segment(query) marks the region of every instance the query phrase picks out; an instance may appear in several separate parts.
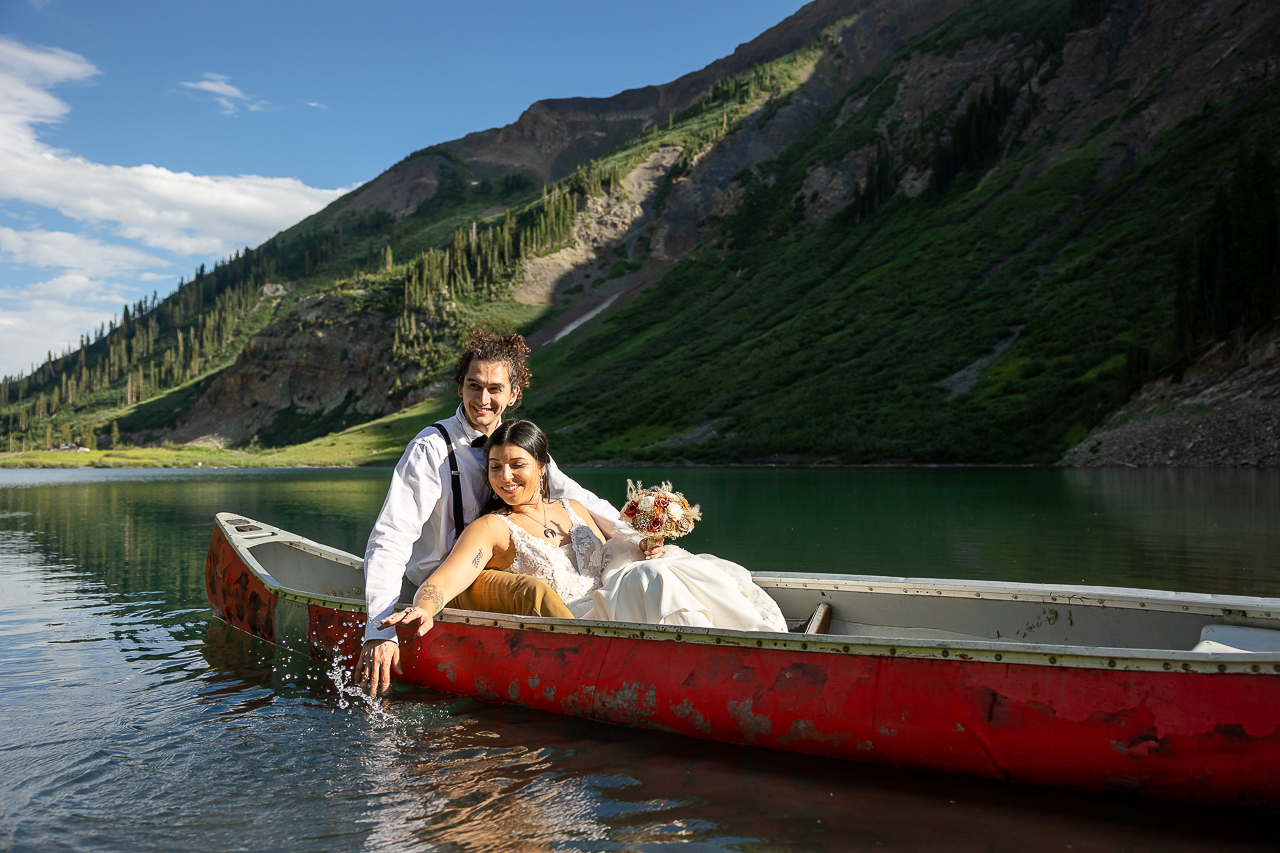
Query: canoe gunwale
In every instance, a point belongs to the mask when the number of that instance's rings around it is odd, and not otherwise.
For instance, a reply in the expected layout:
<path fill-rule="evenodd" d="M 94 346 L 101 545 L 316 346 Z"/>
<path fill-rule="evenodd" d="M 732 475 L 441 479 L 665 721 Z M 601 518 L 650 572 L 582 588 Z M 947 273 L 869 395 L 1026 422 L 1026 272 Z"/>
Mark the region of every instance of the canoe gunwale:
<path fill-rule="evenodd" d="M 1280 653 L 1224 653 L 1177 650 L 1035 644 L 1003 640 L 963 640 L 865 636 L 785 634 L 635 623 L 519 616 L 446 608 L 436 616 L 435 622 L 499 628 L 527 632 L 784 651 L 857 656 L 1033 665 L 1052 668 L 1246 675 L 1280 675 Z M 761 571 L 752 575 L 763 588 L 847 589 L 851 591 L 964 598 L 959 592 L 969 591 L 979 598 L 1188 612 L 1245 616 L 1251 604 L 1260 615 L 1273 604 L 1280 613 L 1280 600 L 1098 587 L 1066 587 L 1032 584 L 1014 586 L 986 581 L 951 581 L 828 574 L 794 575 Z M 263 530 L 244 535 L 229 521 L 245 517 L 230 513 L 217 513 L 218 525 L 241 560 L 274 596 L 345 613 L 365 615 L 365 601 L 288 588 L 275 579 L 250 551 L 266 538 L 359 569 L 363 562 L 353 555 L 258 522 L 251 523 Z"/>
<path fill-rule="evenodd" d="M 1268 619 L 1280 617 L 1280 598 L 1271 598 L 1179 592 L 1150 589 L 1025 583 L 1011 584 L 989 581 L 960 581 L 916 578 L 834 574 L 799 574 L 771 572 L 752 572 L 753 579 L 763 588 L 822 589 L 895 595 L 919 595 L 1066 605 L 1101 606 L 1112 608 Z"/>

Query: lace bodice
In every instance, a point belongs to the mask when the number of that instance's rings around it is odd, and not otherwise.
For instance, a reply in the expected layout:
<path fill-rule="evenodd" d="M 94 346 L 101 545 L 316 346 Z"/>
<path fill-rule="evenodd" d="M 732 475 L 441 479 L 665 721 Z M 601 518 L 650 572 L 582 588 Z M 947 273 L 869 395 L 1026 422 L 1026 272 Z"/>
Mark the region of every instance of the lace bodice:
<path fill-rule="evenodd" d="M 567 501 L 561 501 L 571 519 L 569 541 L 560 546 L 553 545 L 527 532 L 507 516 L 503 516 L 510 530 L 515 555 L 509 571 L 534 577 L 544 582 L 558 593 L 567 605 L 588 597 L 602 585 L 603 543 L 574 511 Z"/>

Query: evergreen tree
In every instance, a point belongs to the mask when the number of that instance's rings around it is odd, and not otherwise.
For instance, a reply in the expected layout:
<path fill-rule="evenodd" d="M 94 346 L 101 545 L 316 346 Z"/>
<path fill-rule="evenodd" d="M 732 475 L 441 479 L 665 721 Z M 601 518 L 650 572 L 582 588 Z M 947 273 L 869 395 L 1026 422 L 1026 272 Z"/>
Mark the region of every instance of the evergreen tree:
<path fill-rule="evenodd" d="M 1225 339 L 1240 328 L 1250 332 L 1270 326 L 1280 309 L 1280 225 L 1278 221 L 1275 170 L 1270 157 L 1272 142 L 1269 134 L 1251 150 L 1240 141 L 1230 182 L 1218 189 L 1214 201 L 1187 248 L 1182 249 L 1181 266 L 1187 272 L 1179 282 L 1175 311 L 1175 355 L 1189 358 L 1201 345 Z"/>
<path fill-rule="evenodd" d="M 118 449 L 120 445 L 120 434 L 117 422 L 113 420 L 110 425 L 110 445 L 111 449 Z"/>

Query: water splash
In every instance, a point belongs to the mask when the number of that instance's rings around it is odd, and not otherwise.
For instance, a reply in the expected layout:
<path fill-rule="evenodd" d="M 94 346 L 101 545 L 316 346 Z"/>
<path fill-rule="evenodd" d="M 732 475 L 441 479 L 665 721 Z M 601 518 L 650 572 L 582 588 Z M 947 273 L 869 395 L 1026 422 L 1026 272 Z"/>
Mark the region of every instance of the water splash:
<path fill-rule="evenodd" d="M 371 719 L 381 723 L 390 723 L 395 721 L 395 717 L 387 711 L 385 704 L 381 698 L 366 693 L 355 680 L 353 671 L 346 666 L 344 658 L 335 654 L 327 674 L 338 693 L 338 709 L 343 710 L 362 708 Z"/>

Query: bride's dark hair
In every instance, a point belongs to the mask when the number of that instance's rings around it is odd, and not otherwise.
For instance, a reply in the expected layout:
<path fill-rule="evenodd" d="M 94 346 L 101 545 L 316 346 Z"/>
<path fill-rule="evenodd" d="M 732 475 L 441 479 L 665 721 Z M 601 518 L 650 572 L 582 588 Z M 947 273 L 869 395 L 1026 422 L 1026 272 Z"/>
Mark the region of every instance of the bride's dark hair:
<path fill-rule="evenodd" d="M 489 437 L 484 447 L 485 461 L 485 476 L 488 477 L 488 460 L 491 449 L 500 446 L 516 446 L 528 453 L 542 466 L 547 467 L 550 461 L 547 437 L 539 427 L 531 421 L 514 419 L 502 422 Z M 492 490 L 481 511 L 482 515 L 509 508 L 505 501 Z M 549 499 L 549 485 L 544 475 L 540 484 L 540 491 L 543 499 Z"/>

